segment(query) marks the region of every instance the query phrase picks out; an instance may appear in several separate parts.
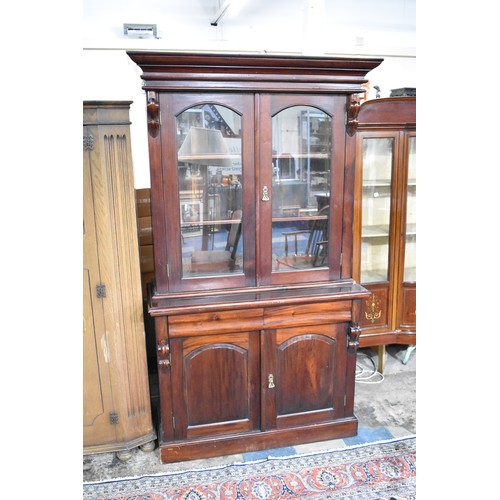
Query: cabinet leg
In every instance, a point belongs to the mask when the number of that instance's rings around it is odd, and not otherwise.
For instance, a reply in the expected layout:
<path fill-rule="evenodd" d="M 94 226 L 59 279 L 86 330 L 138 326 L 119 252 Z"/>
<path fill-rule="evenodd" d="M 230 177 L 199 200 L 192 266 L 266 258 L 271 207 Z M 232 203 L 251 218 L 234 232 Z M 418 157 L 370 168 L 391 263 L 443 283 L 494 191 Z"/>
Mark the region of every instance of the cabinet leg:
<path fill-rule="evenodd" d="M 407 349 L 403 360 L 402 362 L 405 366 L 408 362 L 411 354 L 416 348 L 416 345 L 409 345 Z"/>
<path fill-rule="evenodd" d="M 155 443 L 154 441 L 150 441 L 150 442 L 144 444 L 140 446 L 140 449 L 144 452 L 150 452 L 154 450 L 155 448 Z"/>
<path fill-rule="evenodd" d="M 129 460 L 132 456 L 132 450 L 121 450 L 116 452 L 116 456 L 119 460 L 124 461 L 125 461 Z"/>
<path fill-rule="evenodd" d="M 379 373 L 383 375 L 384 374 L 386 357 L 386 347 L 385 345 L 381 345 L 377 347 L 378 355 L 378 369 Z"/>

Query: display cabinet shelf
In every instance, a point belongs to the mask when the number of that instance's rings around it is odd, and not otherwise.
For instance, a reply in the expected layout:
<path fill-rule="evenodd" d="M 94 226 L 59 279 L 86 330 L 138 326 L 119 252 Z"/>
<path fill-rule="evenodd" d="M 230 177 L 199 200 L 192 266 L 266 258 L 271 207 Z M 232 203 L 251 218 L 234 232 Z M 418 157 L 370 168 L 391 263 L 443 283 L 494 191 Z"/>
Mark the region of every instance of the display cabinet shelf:
<path fill-rule="evenodd" d="M 390 188 L 391 186 L 391 180 L 389 179 L 382 179 L 378 180 L 364 180 L 363 183 L 363 188 L 381 187 L 385 187 Z"/>
<path fill-rule="evenodd" d="M 374 238 L 387 237 L 389 234 L 389 227 L 384 225 L 374 225 L 372 226 L 363 226 L 362 231 L 362 238 Z"/>

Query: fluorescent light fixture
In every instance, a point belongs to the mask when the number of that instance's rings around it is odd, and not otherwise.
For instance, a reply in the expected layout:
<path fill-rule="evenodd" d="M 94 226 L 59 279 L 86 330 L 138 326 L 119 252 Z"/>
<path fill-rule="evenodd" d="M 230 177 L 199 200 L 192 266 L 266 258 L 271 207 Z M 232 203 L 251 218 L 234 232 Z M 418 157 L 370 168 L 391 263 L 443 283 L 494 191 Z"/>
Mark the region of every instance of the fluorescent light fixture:
<path fill-rule="evenodd" d="M 138 24 L 124 23 L 123 25 L 124 35 L 129 36 L 136 38 L 158 38 L 157 33 L 157 24 Z"/>
<path fill-rule="evenodd" d="M 229 0 L 228 0 L 224 2 L 224 3 L 219 9 L 216 14 L 214 20 L 209 23 L 213 26 L 217 26 L 220 21 L 226 13 L 231 3 Z"/>
<path fill-rule="evenodd" d="M 246 2 L 246 0 L 226 0 L 221 6 L 215 15 L 215 18 L 211 22 L 211 26 L 217 26 L 229 9 L 231 16 L 236 16 Z"/>

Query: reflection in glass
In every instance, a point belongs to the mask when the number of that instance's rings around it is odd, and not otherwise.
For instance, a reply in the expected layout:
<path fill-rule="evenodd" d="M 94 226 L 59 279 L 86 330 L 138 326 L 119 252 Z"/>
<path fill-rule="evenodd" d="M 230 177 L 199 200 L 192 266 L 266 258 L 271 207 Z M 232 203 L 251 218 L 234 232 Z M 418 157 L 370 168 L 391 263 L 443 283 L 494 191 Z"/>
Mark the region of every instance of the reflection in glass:
<path fill-rule="evenodd" d="M 408 174 L 407 197 L 406 220 L 406 235 L 405 252 L 404 275 L 403 281 L 408 282 L 412 282 L 416 281 L 416 136 L 410 136 L 408 143 Z"/>
<path fill-rule="evenodd" d="M 332 146 L 332 117 L 316 108 L 305 106 L 295 106 L 279 112 L 272 119 L 272 255 L 273 271 L 280 271 L 328 266 L 328 223 L 330 191 L 330 177 Z"/>
<path fill-rule="evenodd" d="M 188 109 L 176 117 L 177 137 L 180 218 L 182 253 L 182 277 L 242 273 L 243 244 L 241 231 L 242 209 L 241 116 L 226 107 L 213 104 L 204 104 Z"/>
<path fill-rule="evenodd" d="M 360 282 L 365 283 L 387 281 L 389 269 L 389 241 L 391 198 L 391 182 L 394 142 L 393 138 L 363 138 L 362 177 L 362 232 L 361 269 Z"/>

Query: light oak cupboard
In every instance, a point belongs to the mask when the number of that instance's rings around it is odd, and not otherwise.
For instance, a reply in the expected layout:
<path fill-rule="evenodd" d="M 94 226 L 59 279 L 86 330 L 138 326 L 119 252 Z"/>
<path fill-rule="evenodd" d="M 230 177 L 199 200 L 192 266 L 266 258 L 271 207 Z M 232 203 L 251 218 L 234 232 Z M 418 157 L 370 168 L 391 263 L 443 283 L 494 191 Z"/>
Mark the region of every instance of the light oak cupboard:
<path fill-rule="evenodd" d="M 83 453 L 116 452 L 119 459 L 129 458 L 133 449 L 139 447 L 146 451 L 154 449 L 155 432 L 153 428 L 146 357 L 133 177 L 130 145 L 129 108 L 131 103 L 127 101 L 83 101 L 83 359 Z"/>

